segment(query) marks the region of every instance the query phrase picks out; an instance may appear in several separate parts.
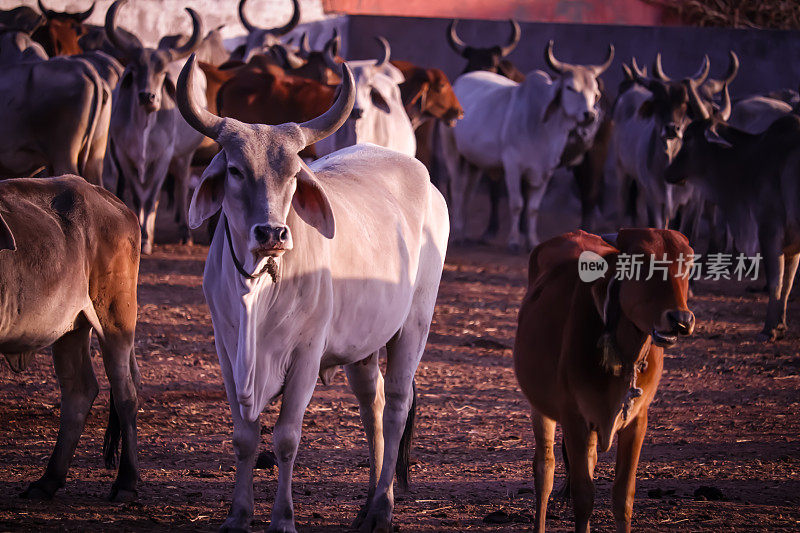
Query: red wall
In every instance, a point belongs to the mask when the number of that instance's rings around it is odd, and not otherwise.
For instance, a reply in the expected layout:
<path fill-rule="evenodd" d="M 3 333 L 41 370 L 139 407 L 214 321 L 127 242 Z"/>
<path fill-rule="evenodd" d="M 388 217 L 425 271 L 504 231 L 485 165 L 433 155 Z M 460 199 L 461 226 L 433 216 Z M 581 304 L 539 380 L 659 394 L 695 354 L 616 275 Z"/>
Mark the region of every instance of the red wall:
<path fill-rule="evenodd" d="M 323 5 L 326 12 L 334 13 L 418 17 L 462 18 L 483 19 L 503 19 L 514 18 L 519 21 L 640 25 L 646 26 L 669 24 L 663 14 L 661 9 L 641 0 L 323 0 Z"/>

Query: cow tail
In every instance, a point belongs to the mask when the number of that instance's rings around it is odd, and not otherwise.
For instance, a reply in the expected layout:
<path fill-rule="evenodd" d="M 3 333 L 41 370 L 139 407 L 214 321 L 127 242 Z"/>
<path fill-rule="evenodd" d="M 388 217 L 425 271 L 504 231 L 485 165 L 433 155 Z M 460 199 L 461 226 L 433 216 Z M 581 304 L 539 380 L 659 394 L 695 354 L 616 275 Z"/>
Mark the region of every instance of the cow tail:
<path fill-rule="evenodd" d="M 411 450 L 417 404 L 417 393 L 415 379 L 412 383 L 412 402 L 408 414 L 403 434 L 401 438 L 398 454 L 396 474 L 399 487 L 403 490 L 407 490 L 409 485 L 410 454 Z"/>
<path fill-rule="evenodd" d="M 118 455 L 119 445 L 121 432 L 120 421 L 115 405 L 113 392 L 111 392 L 109 402 L 109 417 L 103 444 L 103 454 L 105 465 L 107 469 L 115 469 Z"/>
<path fill-rule="evenodd" d="M 90 114 L 84 139 L 82 156 L 78 166 L 80 174 L 85 177 L 86 172 L 86 168 L 91 152 L 92 145 L 98 125 L 101 107 L 107 102 L 107 96 L 105 93 L 103 85 L 93 66 L 86 62 L 85 65 L 87 77 L 91 80 L 93 88 L 92 95 L 92 104 L 90 107 Z"/>

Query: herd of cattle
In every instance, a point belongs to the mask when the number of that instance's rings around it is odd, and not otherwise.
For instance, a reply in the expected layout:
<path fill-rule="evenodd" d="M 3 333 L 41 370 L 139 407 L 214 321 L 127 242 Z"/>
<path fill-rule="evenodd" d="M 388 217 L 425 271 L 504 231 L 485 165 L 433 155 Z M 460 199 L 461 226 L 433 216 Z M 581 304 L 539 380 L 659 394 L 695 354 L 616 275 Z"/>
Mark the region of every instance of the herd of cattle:
<path fill-rule="evenodd" d="M 637 463 L 663 362 L 663 349 L 694 330 L 694 316 L 687 306 L 688 280 L 676 274 L 677 264 L 707 234 L 710 249 L 763 253 L 769 300 L 763 335 L 772 340 L 785 332 L 787 302 L 800 256 L 800 98 L 793 90 L 732 101 L 728 89 L 740 67 L 733 51 L 725 77 L 712 80 L 707 56 L 695 76 L 671 80 L 657 56 L 649 73 L 632 59 L 613 103 L 599 78 L 615 59 L 613 45 L 600 65 L 573 65 L 557 60 L 552 40 L 543 51 L 550 72 L 521 73 L 507 58 L 522 37 L 515 21 L 507 44 L 480 49 L 462 42 L 454 20 L 443 38 L 468 64 L 452 86 L 442 71 L 391 58 L 391 44 L 377 36 L 378 60 L 344 61 L 336 32 L 320 50 L 313 50 L 305 33 L 294 45 L 281 39 L 299 24 L 299 2 L 286 26 L 266 30 L 250 23 L 242 0 L 238 15 L 248 34 L 243 45 L 229 53 L 217 29 L 205 33 L 201 16 L 187 7 L 193 34 L 165 36 L 154 49 L 118 25 L 118 12 L 136 9 L 126 0 L 118 0 L 107 10 L 104 28 L 85 24 L 92 12 L 66 13 L 23 7 L 0 13 L 0 252 L 0 349 L 14 371 L 23 371 L 36 351 L 51 345 L 62 395 L 61 426 L 46 472 L 23 493 L 26 497 L 51 498 L 62 484 L 98 387 L 90 359 L 91 331 L 98 337 L 112 397 L 104 448 L 106 466 L 120 465 L 110 498 L 122 501 L 137 496 L 136 415 L 140 377 L 134 352 L 139 254 L 152 252 L 158 203 L 166 191 L 184 242 L 207 220 L 214 232 L 202 284 L 213 320 L 216 346 L 233 417 L 236 476 L 232 507 L 222 530 L 247 530 L 253 515 L 253 469 L 258 451 L 260 413 L 276 396 L 284 397 L 272 437 L 279 476 L 270 530 L 295 531 L 290 481 L 304 414 L 319 376 L 325 384 L 341 366 L 358 401 L 370 451 L 369 497 L 353 525 L 363 531 L 391 531 L 394 479 L 407 482 L 415 399 L 414 375 L 426 344 L 448 241 L 462 241 L 477 184 L 486 177 L 492 204 L 484 239 L 497 234 L 503 189 L 509 201 L 509 248 L 533 250 L 514 352 L 515 374 L 534 411 L 537 526 L 542 531 L 553 481 L 555 424 L 562 425 L 577 530 L 587 530 L 594 499 L 593 473 L 599 447 L 608 451 L 616 434 L 619 441 L 612 507 L 619 530 L 630 530 Z M 601 237 L 580 231 L 539 243 L 536 223 L 550 179 L 558 168 L 572 169 L 580 190 L 584 229 L 610 210 L 600 201 L 609 182 L 619 196 L 615 213 L 621 223 L 644 227 Z M 667 258 L 671 277 L 663 279 L 578 281 L 578 257 L 588 249 L 614 265 L 621 253 Z M 195 168 L 204 169 L 195 187 L 190 187 Z M 378 367 L 381 354 L 388 360 L 384 375 Z"/>

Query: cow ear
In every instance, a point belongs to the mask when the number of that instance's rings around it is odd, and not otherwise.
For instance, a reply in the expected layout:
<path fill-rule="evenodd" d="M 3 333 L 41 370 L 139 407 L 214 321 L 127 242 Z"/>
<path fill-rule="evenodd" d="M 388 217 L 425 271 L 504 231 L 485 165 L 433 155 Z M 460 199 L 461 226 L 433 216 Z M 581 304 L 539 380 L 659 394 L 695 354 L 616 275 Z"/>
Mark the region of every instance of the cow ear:
<path fill-rule="evenodd" d="M 391 110 L 389 104 L 380 92 L 374 88 L 372 88 L 370 93 L 370 97 L 373 105 L 380 110 L 388 114 Z"/>
<path fill-rule="evenodd" d="M 5 250 L 9 250 L 14 251 L 17 249 L 15 239 L 9 227 L 4 219 L 0 213 L 0 251 Z"/>
<path fill-rule="evenodd" d="M 654 104 L 653 100 L 647 100 L 642 103 L 638 110 L 638 115 L 642 118 L 648 118 L 652 116 L 654 112 Z"/>
<path fill-rule="evenodd" d="M 202 175 L 200 183 L 194 192 L 188 211 L 187 221 L 190 228 L 196 229 L 207 219 L 221 209 L 224 196 L 224 183 L 227 172 L 227 161 L 224 150 L 219 152 L 213 159 Z"/>
<path fill-rule="evenodd" d="M 543 117 L 543 122 L 547 122 L 551 118 L 554 113 L 558 111 L 561 105 L 562 93 L 562 88 L 559 86 L 554 97 L 550 102 L 545 110 Z"/>
<path fill-rule="evenodd" d="M 297 177 L 297 187 L 292 200 L 292 204 L 300 218 L 315 228 L 326 238 L 332 239 L 335 233 L 335 223 L 332 209 L 326 193 L 313 173 L 303 162 Z"/>
<path fill-rule="evenodd" d="M 715 129 L 711 128 L 707 128 L 705 131 L 705 137 L 708 142 L 721 146 L 725 148 L 733 148 L 733 145 L 728 141 L 719 135 L 719 134 Z"/>

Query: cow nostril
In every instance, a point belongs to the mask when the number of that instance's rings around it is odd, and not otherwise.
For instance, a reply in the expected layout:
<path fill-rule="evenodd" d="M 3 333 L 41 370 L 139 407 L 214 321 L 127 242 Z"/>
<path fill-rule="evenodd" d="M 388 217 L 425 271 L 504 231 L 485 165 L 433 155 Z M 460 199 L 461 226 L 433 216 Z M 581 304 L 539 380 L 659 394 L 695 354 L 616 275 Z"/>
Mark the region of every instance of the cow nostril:
<path fill-rule="evenodd" d="M 254 236 L 256 240 L 259 244 L 263 244 L 267 243 L 270 239 L 271 232 L 269 227 L 264 225 L 254 226 Z"/>
<path fill-rule="evenodd" d="M 276 230 L 277 234 L 277 238 L 278 242 L 284 243 L 287 240 L 288 234 L 287 228 L 283 227 L 284 228 L 279 228 Z"/>
<path fill-rule="evenodd" d="M 139 95 L 139 99 L 141 104 L 146 105 L 154 102 L 155 100 L 155 94 L 147 92 L 140 92 Z"/>
<path fill-rule="evenodd" d="M 682 335 L 690 335 L 693 331 L 695 323 L 695 316 L 689 311 L 672 311 L 667 314 L 667 317 L 674 331 Z"/>

